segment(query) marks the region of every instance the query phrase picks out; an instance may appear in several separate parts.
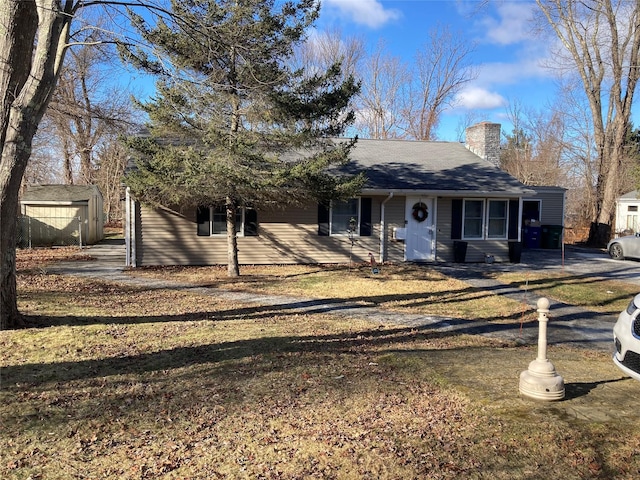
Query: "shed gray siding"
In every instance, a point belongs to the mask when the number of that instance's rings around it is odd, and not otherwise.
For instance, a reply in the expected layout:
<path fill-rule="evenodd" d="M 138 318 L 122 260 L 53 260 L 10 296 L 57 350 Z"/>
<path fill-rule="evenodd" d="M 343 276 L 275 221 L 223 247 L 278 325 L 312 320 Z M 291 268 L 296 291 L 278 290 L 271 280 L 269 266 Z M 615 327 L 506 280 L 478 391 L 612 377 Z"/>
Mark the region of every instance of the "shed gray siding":
<path fill-rule="evenodd" d="M 452 238 L 452 208 L 453 198 L 441 197 L 437 199 L 438 217 L 436 252 L 436 261 L 445 262 L 453 262 L 454 258 L 454 242 L 459 241 Z M 492 255 L 497 262 L 505 262 L 509 261 L 509 253 L 508 240 L 466 240 L 462 240 L 467 243 L 467 251 L 465 259 L 466 262 L 485 262 L 485 255 Z"/>
<path fill-rule="evenodd" d="M 565 195 L 566 189 L 559 187 L 530 187 L 538 193 L 535 197 L 527 198 L 523 200 L 536 200 L 541 201 L 542 208 L 540 214 L 540 223 L 543 225 L 559 225 L 564 226 L 564 213 Z"/>

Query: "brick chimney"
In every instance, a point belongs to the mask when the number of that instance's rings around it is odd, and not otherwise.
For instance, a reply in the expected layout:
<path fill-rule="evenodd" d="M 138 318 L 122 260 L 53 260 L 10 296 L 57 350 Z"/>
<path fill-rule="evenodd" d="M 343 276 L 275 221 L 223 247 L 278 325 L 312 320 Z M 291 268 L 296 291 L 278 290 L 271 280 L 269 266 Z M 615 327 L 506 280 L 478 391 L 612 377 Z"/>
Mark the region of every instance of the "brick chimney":
<path fill-rule="evenodd" d="M 501 124 L 488 122 L 485 121 L 467 128 L 465 134 L 465 145 L 467 149 L 484 159 L 489 161 L 499 167 L 500 153 L 500 138 Z"/>

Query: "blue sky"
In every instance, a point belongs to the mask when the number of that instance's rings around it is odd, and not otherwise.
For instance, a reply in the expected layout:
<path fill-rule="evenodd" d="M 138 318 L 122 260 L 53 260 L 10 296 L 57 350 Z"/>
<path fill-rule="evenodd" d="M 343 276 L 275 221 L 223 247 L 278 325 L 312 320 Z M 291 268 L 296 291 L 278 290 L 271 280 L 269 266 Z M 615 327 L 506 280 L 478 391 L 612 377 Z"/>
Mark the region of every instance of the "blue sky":
<path fill-rule="evenodd" d="M 482 8 L 480 0 L 322 0 L 322 12 L 317 26 L 319 30 L 338 28 L 344 36 L 354 35 L 364 37 L 368 48 L 374 48 L 380 38 L 384 40 L 390 53 L 409 61 L 427 43 L 429 30 L 438 24 L 443 25 L 478 44 L 471 59 L 478 72 L 477 79 L 468 84 L 457 100 L 457 107 L 444 113 L 438 135 L 440 140 L 457 140 L 457 129 L 461 117 L 470 111 L 477 119 L 503 123 L 503 131 L 510 131 L 511 127 L 506 118 L 507 103 L 517 101 L 524 106 L 540 110 L 554 100 L 556 89 L 552 71 L 542 67 L 549 54 L 547 47 L 550 42 L 543 42 L 532 33 L 529 20 L 536 6 L 534 2 L 522 0 L 494 2 Z"/>
<path fill-rule="evenodd" d="M 321 31 L 333 31 L 337 29 L 345 36 L 357 36 L 365 39 L 367 48 L 373 50 L 380 39 L 384 40 L 389 53 L 410 62 L 417 52 L 426 46 L 430 31 L 439 24 L 477 44 L 471 60 L 478 73 L 477 78 L 466 86 L 457 99 L 456 107 L 444 112 L 437 134 L 439 140 L 458 141 L 461 120 L 469 113 L 478 121 L 484 120 L 501 123 L 503 132 L 511 132 L 512 127 L 507 118 L 508 103 L 517 101 L 525 108 L 543 109 L 555 100 L 556 86 L 552 71 L 542 66 L 549 55 L 548 47 L 551 42 L 543 42 L 531 32 L 530 17 L 537 7 L 532 0 L 504 0 L 485 2 L 478 0 L 321 0 L 322 6 L 321 15 L 315 26 Z M 145 75 L 138 72 L 129 76 L 144 99 L 154 88 Z"/>

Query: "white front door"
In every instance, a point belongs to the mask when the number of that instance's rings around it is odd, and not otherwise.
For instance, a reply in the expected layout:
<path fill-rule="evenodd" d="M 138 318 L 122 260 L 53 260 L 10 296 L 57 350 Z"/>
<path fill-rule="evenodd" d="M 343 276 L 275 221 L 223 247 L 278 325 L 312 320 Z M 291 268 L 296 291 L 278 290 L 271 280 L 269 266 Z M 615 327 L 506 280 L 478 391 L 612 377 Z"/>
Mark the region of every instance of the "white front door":
<path fill-rule="evenodd" d="M 406 210 L 405 217 L 407 221 L 406 225 L 405 258 L 408 261 L 430 261 L 434 259 L 433 251 L 434 233 L 434 218 L 433 199 L 423 197 L 414 196 L 406 198 Z"/>

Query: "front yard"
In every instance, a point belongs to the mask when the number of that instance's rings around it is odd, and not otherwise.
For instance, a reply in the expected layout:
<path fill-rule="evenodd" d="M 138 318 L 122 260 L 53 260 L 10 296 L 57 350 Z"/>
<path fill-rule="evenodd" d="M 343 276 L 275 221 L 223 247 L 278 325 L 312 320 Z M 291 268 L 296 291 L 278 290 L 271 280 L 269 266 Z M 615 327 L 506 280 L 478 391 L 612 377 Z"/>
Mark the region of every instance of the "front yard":
<path fill-rule="evenodd" d="M 523 399 L 518 392 L 518 376 L 536 356 L 535 346 L 521 346 L 480 337 L 428 329 L 372 324 L 363 320 L 241 304 L 195 291 L 131 287 L 47 274 L 42 254 L 36 261 L 21 251 L 19 287 L 21 311 L 27 314 L 32 328 L 0 332 L 1 399 L 0 470 L 1 478 L 174 478 L 187 479 L 236 478 L 437 479 L 460 478 L 512 479 L 563 478 L 631 479 L 640 476 L 640 420 L 636 414 L 640 384 L 624 378 L 612 364 L 609 353 L 563 347 L 550 347 L 549 355 L 566 384 L 567 397 L 563 402 L 543 403 Z M 274 267 L 244 271 L 247 275 L 232 283 L 212 268 L 147 271 L 144 275 L 167 276 L 230 289 L 348 299 L 406 312 L 454 316 L 508 322 L 533 321 L 536 315 L 518 303 L 492 296 L 423 268 L 387 267 L 376 276 L 366 269 Z"/>

